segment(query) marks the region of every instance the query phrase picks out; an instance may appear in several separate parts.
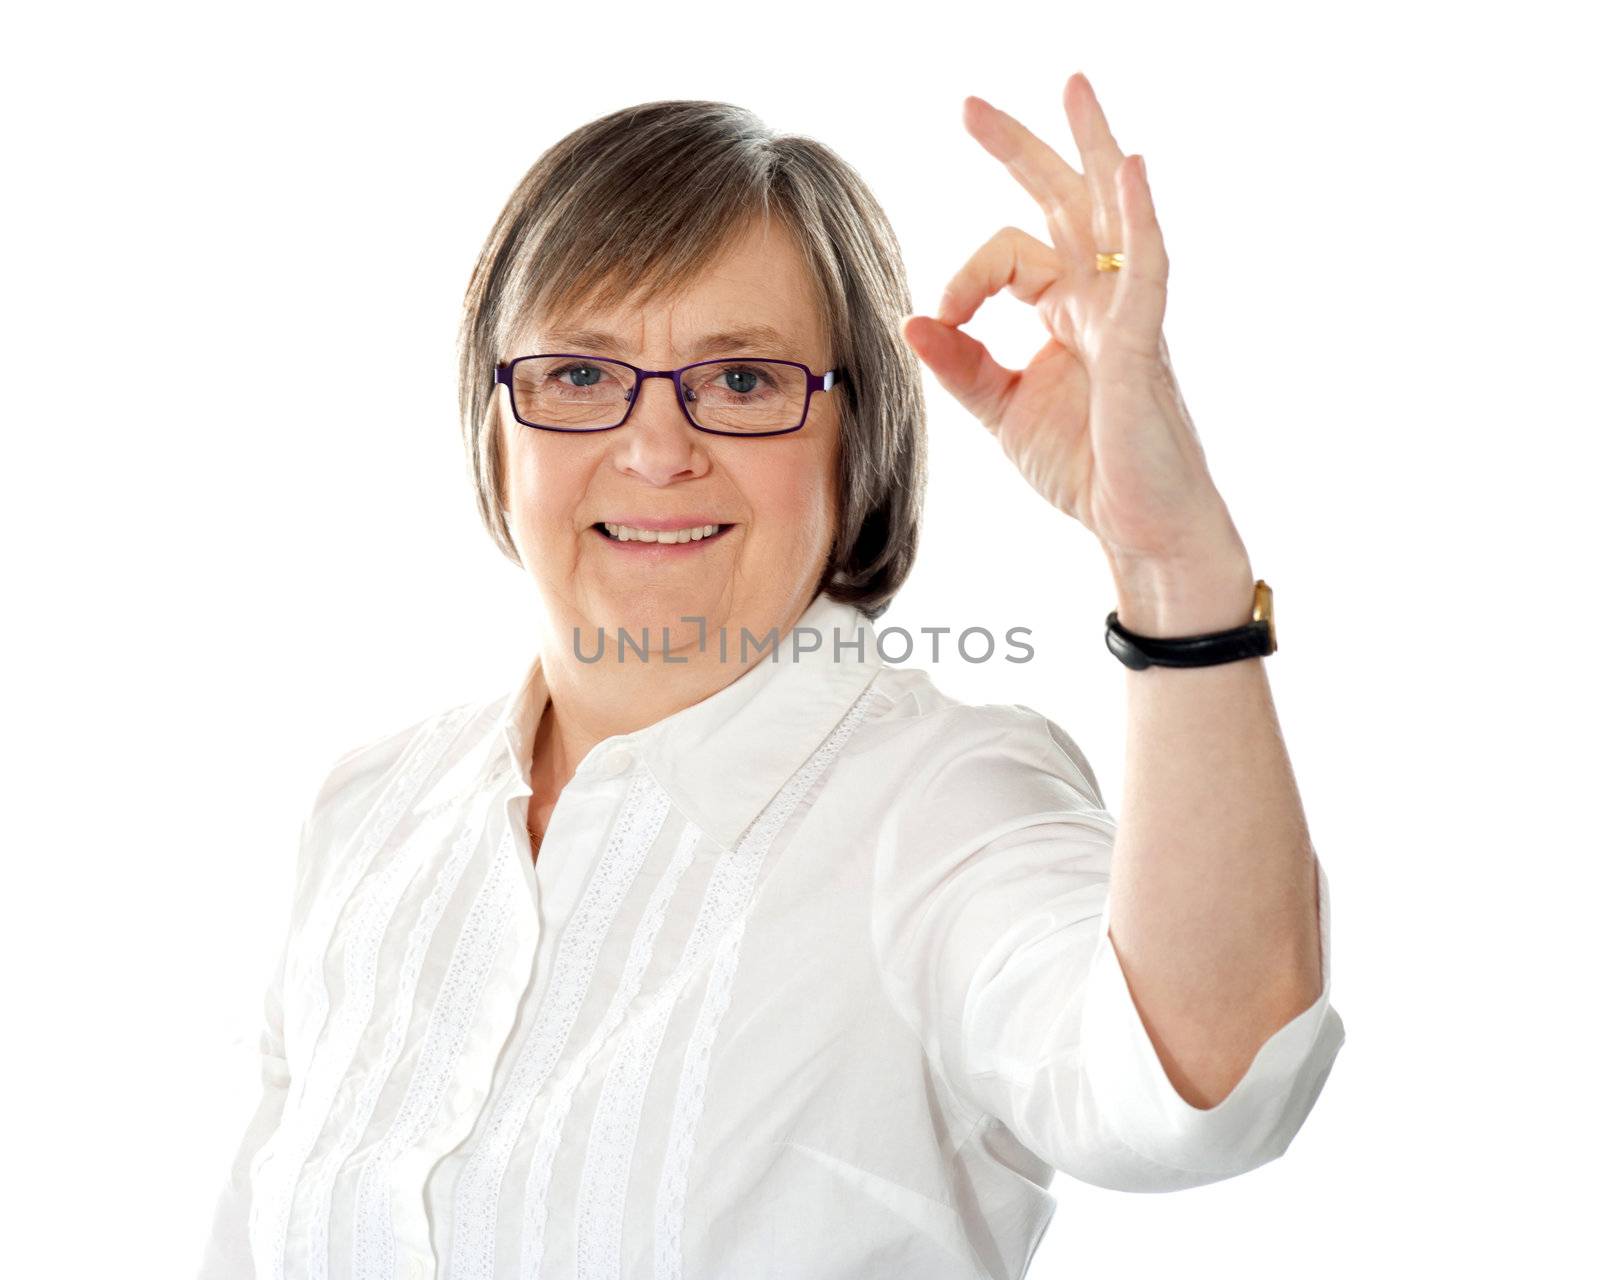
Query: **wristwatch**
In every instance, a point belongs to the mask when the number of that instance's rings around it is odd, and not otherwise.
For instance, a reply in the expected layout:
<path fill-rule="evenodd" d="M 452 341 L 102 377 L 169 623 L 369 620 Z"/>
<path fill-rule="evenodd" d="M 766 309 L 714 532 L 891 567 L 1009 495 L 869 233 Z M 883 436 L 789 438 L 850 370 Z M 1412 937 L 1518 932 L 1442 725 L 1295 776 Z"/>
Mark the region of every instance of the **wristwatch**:
<path fill-rule="evenodd" d="M 1188 637 L 1158 638 L 1135 635 L 1121 626 L 1114 610 L 1107 617 L 1106 643 L 1111 652 L 1128 667 L 1137 670 L 1154 665 L 1174 667 L 1195 667 L 1213 665 L 1253 657 L 1264 657 L 1277 649 L 1271 591 L 1266 581 L 1258 579 L 1255 584 L 1251 621 L 1239 627 Z"/>

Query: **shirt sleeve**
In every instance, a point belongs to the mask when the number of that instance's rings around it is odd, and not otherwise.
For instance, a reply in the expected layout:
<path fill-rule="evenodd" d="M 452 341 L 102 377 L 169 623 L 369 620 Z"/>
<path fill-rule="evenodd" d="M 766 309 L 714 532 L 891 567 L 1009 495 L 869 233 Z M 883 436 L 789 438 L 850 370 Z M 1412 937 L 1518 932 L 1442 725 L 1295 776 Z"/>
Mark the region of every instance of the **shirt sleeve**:
<path fill-rule="evenodd" d="M 244 1129 L 216 1204 L 199 1280 L 247 1280 L 255 1274 L 249 1239 L 249 1220 L 256 1162 L 281 1120 L 291 1080 L 284 1016 L 286 966 L 299 922 L 304 918 L 328 869 L 326 851 L 339 834 L 339 823 L 354 821 L 366 792 L 418 726 L 411 726 L 384 740 L 364 743 L 342 754 L 327 770 L 301 824 L 293 870 L 293 889 L 285 928 L 275 964 L 264 993 L 257 1042 L 260 1091 L 254 1112 Z"/>
<path fill-rule="evenodd" d="M 283 1035 L 282 1001 L 284 962 L 287 951 L 287 936 L 276 967 L 265 992 L 257 1050 L 260 1076 L 260 1093 L 253 1116 L 248 1122 L 215 1205 L 211 1230 L 199 1276 L 200 1280 L 249 1280 L 255 1273 L 250 1246 L 248 1226 L 255 1158 L 279 1124 L 290 1080 Z"/>
<path fill-rule="evenodd" d="M 462 704 L 351 748 L 328 767 L 300 828 L 287 926 L 275 966 L 264 993 L 258 1037 L 260 1092 L 254 1113 L 246 1126 L 215 1207 L 211 1232 L 199 1280 L 247 1280 L 255 1274 L 248 1235 L 254 1176 L 258 1160 L 282 1118 L 292 1076 L 285 1032 L 285 985 L 288 959 L 299 927 L 331 875 L 338 850 L 359 826 L 406 747 L 439 721 L 465 711 L 470 704 Z"/>
<path fill-rule="evenodd" d="M 1326 875 L 1317 861 L 1323 988 L 1315 1003 L 1273 1033 L 1228 1097 L 1202 1111 L 1179 1096 L 1160 1063 L 1109 937 L 1106 905 L 1115 827 L 1084 754 L 1058 726 L 1025 707 L 950 707 L 916 753 L 915 767 L 899 779 L 874 866 L 873 936 L 886 989 L 948 1085 L 972 1110 L 1003 1122 L 1022 1144 L 1051 1166 L 1090 1184 L 1127 1191 L 1170 1191 L 1236 1176 L 1282 1155 L 1316 1101 L 1345 1035 L 1329 999 L 1331 973 Z"/>
<path fill-rule="evenodd" d="M 247 1280 L 255 1274 L 249 1239 L 249 1216 L 255 1159 L 278 1126 L 291 1080 L 284 1037 L 283 996 L 286 964 L 293 927 L 292 913 L 262 1000 L 262 1017 L 258 1028 L 257 1051 L 260 1091 L 254 1112 L 238 1144 L 227 1177 L 217 1197 L 199 1280 Z M 296 863 L 296 902 L 304 875 L 307 841 L 311 825 L 310 814 L 302 824 Z"/>

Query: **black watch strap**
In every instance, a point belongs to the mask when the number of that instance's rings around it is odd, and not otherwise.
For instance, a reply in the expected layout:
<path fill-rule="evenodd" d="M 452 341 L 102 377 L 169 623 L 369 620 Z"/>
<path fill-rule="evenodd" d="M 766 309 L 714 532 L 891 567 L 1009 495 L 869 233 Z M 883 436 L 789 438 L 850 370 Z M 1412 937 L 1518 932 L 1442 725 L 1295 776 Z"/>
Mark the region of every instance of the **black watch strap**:
<path fill-rule="evenodd" d="M 1271 591 L 1264 580 L 1256 580 L 1252 621 L 1239 627 L 1187 637 L 1156 638 L 1137 635 L 1120 626 L 1115 610 L 1107 616 L 1106 644 L 1109 650 L 1130 669 L 1141 670 L 1153 665 L 1175 667 L 1200 667 L 1271 654 L 1277 648 L 1272 610 Z"/>

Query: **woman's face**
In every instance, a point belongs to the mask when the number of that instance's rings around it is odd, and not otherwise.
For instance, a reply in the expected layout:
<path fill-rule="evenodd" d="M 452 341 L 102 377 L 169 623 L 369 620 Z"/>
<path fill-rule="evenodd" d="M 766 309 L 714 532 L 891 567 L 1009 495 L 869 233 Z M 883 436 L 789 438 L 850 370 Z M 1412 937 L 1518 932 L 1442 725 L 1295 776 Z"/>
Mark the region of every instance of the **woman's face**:
<path fill-rule="evenodd" d="M 683 620 L 703 617 L 709 651 L 717 652 L 716 629 L 727 628 L 728 655 L 739 653 L 740 626 L 761 638 L 774 626 L 783 634 L 809 605 L 833 539 L 839 428 L 837 392 L 815 392 L 802 429 L 786 435 L 743 438 L 709 434 L 693 428 L 678 405 L 670 379 L 645 379 L 625 426 L 591 434 L 545 431 L 523 426 L 512 416 L 508 388 L 496 389 L 506 469 L 508 522 L 513 540 L 545 603 L 554 634 L 569 641 L 577 627 L 590 654 L 597 631 L 620 628 L 658 653 L 663 627 L 670 627 L 672 650 L 698 648 L 700 624 Z M 674 301 L 653 307 L 564 315 L 527 326 L 505 357 L 554 351 L 615 357 L 647 369 L 668 369 L 719 356 L 763 356 L 800 361 L 819 374 L 831 368 L 810 280 L 796 244 L 782 224 L 756 225 Z M 613 540 L 599 527 L 606 522 L 674 528 L 711 524 L 723 527 L 714 537 L 677 544 Z M 770 341 L 704 343 L 711 334 L 766 325 L 780 336 Z M 615 346 L 562 335 L 575 328 L 612 335 Z"/>

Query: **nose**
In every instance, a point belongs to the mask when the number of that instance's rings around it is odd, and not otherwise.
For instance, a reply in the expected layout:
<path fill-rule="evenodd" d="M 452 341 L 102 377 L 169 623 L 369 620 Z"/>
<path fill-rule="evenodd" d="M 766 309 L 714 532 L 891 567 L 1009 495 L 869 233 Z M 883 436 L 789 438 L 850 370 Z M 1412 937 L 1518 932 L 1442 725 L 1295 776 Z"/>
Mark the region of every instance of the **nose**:
<path fill-rule="evenodd" d="M 634 392 L 634 403 L 625 424 L 615 432 L 617 441 L 613 457 L 618 469 L 657 487 L 703 474 L 709 464 L 703 434 L 693 428 L 677 401 L 675 388 L 670 377 L 641 378 Z"/>

